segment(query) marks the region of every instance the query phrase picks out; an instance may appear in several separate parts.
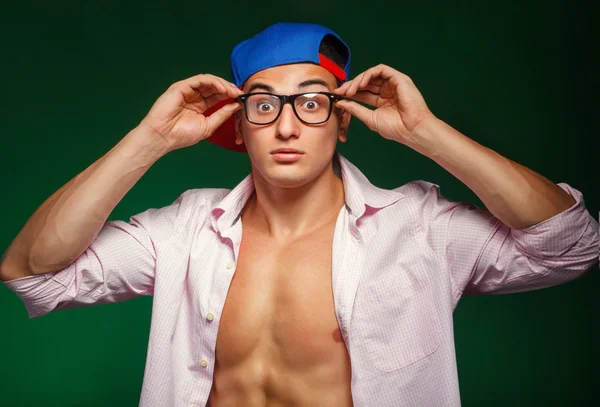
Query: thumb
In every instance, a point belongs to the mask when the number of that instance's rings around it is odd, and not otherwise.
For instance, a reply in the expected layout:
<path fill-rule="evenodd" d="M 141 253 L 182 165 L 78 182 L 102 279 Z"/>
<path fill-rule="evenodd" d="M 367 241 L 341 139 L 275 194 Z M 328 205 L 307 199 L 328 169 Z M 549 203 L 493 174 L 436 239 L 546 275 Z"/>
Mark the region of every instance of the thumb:
<path fill-rule="evenodd" d="M 240 108 L 241 108 L 241 104 L 238 102 L 230 103 L 222 107 L 214 112 L 206 118 L 207 123 L 207 127 L 211 136 L 226 120 L 230 118 L 232 114 Z"/>
<path fill-rule="evenodd" d="M 370 130 L 376 131 L 374 124 L 373 115 L 373 110 L 365 107 L 353 101 L 345 100 L 339 100 L 336 105 L 350 112 L 354 116 L 363 122 Z"/>

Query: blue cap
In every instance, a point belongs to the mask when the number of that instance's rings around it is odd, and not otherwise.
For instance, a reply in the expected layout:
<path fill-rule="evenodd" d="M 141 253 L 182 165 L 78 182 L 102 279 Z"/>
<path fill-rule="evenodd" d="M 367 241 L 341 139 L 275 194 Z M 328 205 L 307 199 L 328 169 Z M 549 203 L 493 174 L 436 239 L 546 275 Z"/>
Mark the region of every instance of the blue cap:
<path fill-rule="evenodd" d="M 265 69 L 286 64 L 310 62 L 321 66 L 329 71 L 342 83 L 349 79 L 350 57 L 350 50 L 346 43 L 332 30 L 317 24 L 295 23 L 276 23 L 251 38 L 241 42 L 234 47 L 231 56 L 231 71 L 234 84 L 240 88 L 250 76 Z M 233 151 L 246 152 L 245 146 L 235 144 L 235 129 L 234 118 L 232 117 L 217 129 L 213 135 L 206 139 L 220 146 Z M 339 66 L 325 55 L 318 53 L 323 39 L 328 36 L 334 36 L 345 49 L 345 66 Z M 206 114 L 210 114 L 232 100 L 226 100 L 212 107 Z"/>
<path fill-rule="evenodd" d="M 236 45 L 231 53 L 231 69 L 234 83 L 239 87 L 253 74 L 262 70 L 281 65 L 305 62 L 310 62 L 323 66 L 334 74 L 340 81 L 345 82 L 349 75 L 350 59 L 350 52 L 348 47 L 340 37 L 333 31 L 325 27 L 315 24 L 293 23 L 278 23 L 269 27 L 255 36 Z M 318 53 L 322 40 L 328 35 L 333 35 L 346 48 L 348 56 L 345 66 L 341 68 L 333 63 L 334 67 L 327 67 L 327 57 Z"/>

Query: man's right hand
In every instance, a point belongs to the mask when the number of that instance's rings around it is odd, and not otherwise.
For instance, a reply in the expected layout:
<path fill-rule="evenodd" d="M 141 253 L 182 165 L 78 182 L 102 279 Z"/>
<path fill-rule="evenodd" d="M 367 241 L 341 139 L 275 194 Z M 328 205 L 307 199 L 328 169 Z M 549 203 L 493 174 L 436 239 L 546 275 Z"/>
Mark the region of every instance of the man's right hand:
<path fill-rule="evenodd" d="M 241 103 L 229 103 L 207 117 L 203 113 L 218 102 L 237 97 L 243 93 L 235 85 L 213 75 L 198 75 L 174 84 L 158 99 L 141 123 L 108 152 L 62 187 L 44 202 L 31 217 L 6 251 L 0 261 L 0 281 L 8 281 L 23 277 L 62 270 L 75 261 L 94 241 L 114 208 L 156 160 L 169 151 L 193 145 L 211 136 L 222 123 L 241 107 Z M 140 245 L 140 252 L 144 251 Z"/>
<path fill-rule="evenodd" d="M 211 136 L 221 124 L 227 120 L 234 112 L 241 108 L 241 104 L 237 102 L 227 104 L 209 116 L 203 115 L 209 108 L 226 99 L 235 98 L 244 93 L 233 84 L 215 75 L 202 74 L 174 83 L 164 94 L 159 97 L 139 126 L 150 131 L 166 143 L 168 152 L 193 145 Z"/>

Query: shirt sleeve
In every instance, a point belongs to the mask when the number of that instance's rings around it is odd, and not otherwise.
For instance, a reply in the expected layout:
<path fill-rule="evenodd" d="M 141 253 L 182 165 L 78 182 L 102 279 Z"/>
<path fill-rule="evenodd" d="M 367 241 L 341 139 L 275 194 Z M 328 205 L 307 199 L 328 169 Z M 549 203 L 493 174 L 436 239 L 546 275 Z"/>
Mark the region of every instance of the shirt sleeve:
<path fill-rule="evenodd" d="M 54 310 L 67 309 L 106 303 L 114 303 L 145 295 L 149 296 L 153 294 L 156 259 L 155 245 L 165 236 L 175 235 L 180 208 L 185 192 L 171 205 L 158 209 L 152 208 L 131 217 L 129 222 L 118 220 L 106 222 L 91 245 L 70 265 L 60 271 L 28 276 L 3 283 L 23 301 L 30 319 L 42 316 Z"/>
<path fill-rule="evenodd" d="M 463 295 L 506 294 L 540 289 L 564 283 L 579 277 L 599 261 L 600 239 L 598 223 L 585 208 L 582 193 L 565 183 L 556 184 L 576 199 L 576 203 L 566 210 L 548 219 L 524 229 L 511 229 L 485 209 L 466 202 L 453 202 L 442 196 L 437 185 L 426 182 L 426 190 L 422 208 L 428 221 L 428 241 L 436 252 L 441 255 L 450 275 L 456 301 Z"/>

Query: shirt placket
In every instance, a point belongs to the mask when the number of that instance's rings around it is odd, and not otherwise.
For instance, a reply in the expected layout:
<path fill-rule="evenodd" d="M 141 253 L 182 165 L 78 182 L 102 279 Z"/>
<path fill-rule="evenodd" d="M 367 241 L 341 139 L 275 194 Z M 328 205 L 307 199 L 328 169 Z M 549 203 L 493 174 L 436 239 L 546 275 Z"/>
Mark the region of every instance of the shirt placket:
<path fill-rule="evenodd" d="M 332 283 L 334 295 L 334 303 L 336 307 L 336 315 L 341 332 L 347 345 L 351 339 L 348 335 L 354 301 L 362 270 L 361 266 L 364 256 L 364 247 L 361 234 L 353 217 L 344 209 L 345 213 L 339 218 L 335 228 L 333 245 L 332 260 Z"/>
<path fill-rule="evenodd" d="M 214 286 L 214 291 L 210 293 L 210 297 L 208 301 L 208 311 L 206 315 L 207 328 L 204 332 L 204 346 L 201 345 L 201 353 L 200 366 L 207 369 L 207 373 L 212 377 L 215 359 L 216 343 L 220 318 L 234 273 L 235 273 L 241 240 L 241 219 L 222 233 L 222 238 L 231 240 L 231 245 L 227 245 L 230 250 L 226 250 L 217 265 L 217 275 Z"/>

